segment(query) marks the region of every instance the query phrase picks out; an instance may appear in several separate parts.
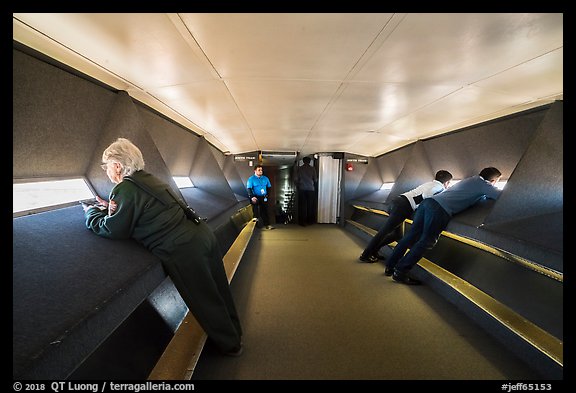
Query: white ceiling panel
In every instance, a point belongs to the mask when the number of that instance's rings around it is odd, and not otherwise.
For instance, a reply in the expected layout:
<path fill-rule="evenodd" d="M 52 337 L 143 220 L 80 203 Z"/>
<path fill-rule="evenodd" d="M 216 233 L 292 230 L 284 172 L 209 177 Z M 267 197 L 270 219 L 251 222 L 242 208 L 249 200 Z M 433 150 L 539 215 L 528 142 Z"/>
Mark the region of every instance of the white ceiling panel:
<path fill-rule="evenodd" d="M 215 135 L 221 135 L 217 130 L 236 129 L 242 129 L 247 130 L 246 124 L 243 119 L 234 101 L 222 81 L 213 80 L 179 85 L 168 86 L 150 90 L 150 93 L 160 100 L 166 102 L 170 102 L 172 108 L 188 118 L 195 119 L 196 124 L 203 129 L 208 131 Z"/>
<path fill-rule="evenodd" d="M 469 14 L 446 13 L 442 14 L 407 14 L 402 21 L 380 46 L 378 50 L 354 77 L 355 80 L 376 80 L 385 82 L 408 83 L 432 82 L 464 85 L 481 80 L 540 56 L 563 46 L 563 21 L 562 14 Z"/>
<path fill-rule="evenodd" d="M 239 107 L 251 128 L 263 128 L 283 130 L 296 129 L 311 129 L 327 106 L 331 98 L 337 90 L 339 83 L 324 81 L 272 80 L 271 80 L 243 81 L 229 81 L 227 84 Z"/>
<path fill-rule="evenodd" d="M 225 149 L 220 149 L 224 152 L 246 152 L 259 150 L 256 145 L 255 140 L 251 133 L 248 132 L 244 129 L 229 129 L 227 133 L 216 136 L 208 134 L 207 139 L 211 141 L 217 140 L 217 143 L 213 143 L 217 147 L 221 145 L 225 146 Z"/>
<path fill-rule="evenodd" d="M 391 150 L 395 149 L 416 141 L 416 139 L 399 138 L 393 135 L 379 132 L 374 132 L 372 133 L 366 133 L 363 137 L 359 137 L 352 141 L 347 147 L 346 151 L 357 154 L 364 155 L 366 151 L 374 151 L 374 146 L 380 146 L 384 141 Z"/>
<path fill-rule="evenodd" d="M 307 143 L 315 144 L 319 144 L 325 148 L 318 151 L 320 152 L 343 151 L 341 152 L 350 151 L 349 147 L 369 136 L 372 132 L 349 132 L 336 129 L 330 130 L 312 132 L 308 138 Z M 326 150 L 325 146 L 333 146 L 333 149 Z"/>
<path fill-rule="evenodd" d="M 155 87 L 182 84 L 213 78 L 210 69 L 206 67 L 203 59 L 198 58 L 166 14 L 145 13 L 107 14 L 93 14 L 71 13 L 69 14 L 15 14 L 19 19 L 41 31 L 58 43 L 89 59 L 93 62 L 126 79 L 135 85 L 145 89 Z"/>
<path fill-rule="evenodd" d="M 300 130 L 292 129 L 288 130 L 270 129 L 255 129 L 253 132 L 256 139 L 265 146 L 267 146 L 267 148 L 263 150 L 282 151 L 299 151 L 302 144 L 302 141 L 306 139 L 310 131 L 308 130 Z M 282 138 L 278 138 L 278 134 L 282 134 Z"/>
<path fill-rule="evenodd" d="M 392 124 L 379 131 L 403 138 L 420 139 L 440 134 L 437 130 L 461 128 L 468 125 L 469 119 L 481 119 L 485 121 L 483 117 L 497 112 L 501 107 L 510 107 L 519 100 L 516 97 L 493 92 L 492 91 L 469 86 L 441 100 L 431 104 Z M 424 126 L 430 128 L 429 132 L 422 132 Z M 448 119 L 454 123 L 446 123 Z"/>
<path fill-rule="evenodd" d="M 410 13 L 406 14 L 368 13 L 133 13 L 129 14 L 13 13 L 13 36 L 15 40 L 128 94 L 207 139 L 219 149 L 233 154 L 256 150 L 299 151 L 303 154 L 335 151 L 377 156 L 418 140 L 551 102 L 563 98 L 563 14 L 509 13 Z"/>
<path fill-rule="evenodd" d="M 341 129 L 347 131 L 364 131 L 377 130 L 399 118 L 406 115 L 430 102 L 442 98 L 460 87 L 453 86 L 407 83 L 347 83 L 338 97 L 315 128 L 319 130 L 328 129 Z"/>
<path fill-rule="evenodd" d="M 181 18 L 222 78 L 263 78 L 329 80 L 340 80 L 344 79 L 393 14 L 282 13 L 223 14 L 180 14 Z"/>
<path fill-rule="evenodd" d="M 501 92 L 507 94 L 528 98 L 532 100 L 537 100 L 548 97 L 558 97 L 563 95 L 563 49 L 558 49 L 513 68 L 504 71 L 488 79 L 475 83 L 476 86 L 483 88 Z"/>

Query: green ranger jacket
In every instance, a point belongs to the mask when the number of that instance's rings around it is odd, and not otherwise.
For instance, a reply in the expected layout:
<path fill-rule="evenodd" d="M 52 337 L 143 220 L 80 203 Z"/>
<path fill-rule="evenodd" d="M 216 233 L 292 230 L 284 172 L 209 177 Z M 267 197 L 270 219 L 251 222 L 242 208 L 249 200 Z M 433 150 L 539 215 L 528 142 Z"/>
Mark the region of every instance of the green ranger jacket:
<path fill-rule="evenodd" d="M 142 170 L 128 176 L 111 190 L 108 200 L 116 202 L 117 207 L 113 215 L 108 215 L 108 210 L 101 210 L 95 207 L 89 209 L 85 214 L 87 227 L 100 236 L 112 239 L 123 239 L 134 238 L 163 260 L 168 259 L 173 251 L 179 246 L 189 242 L 205 223 L 198 225 L 187 219 L 181 207 L 166 190 L 171 187 L 149 173 Z M 156 194 L 161 196 L 162 202 L 132 182 L 128 178 L 133 178 L 137 183 L 144 184 Z"/>

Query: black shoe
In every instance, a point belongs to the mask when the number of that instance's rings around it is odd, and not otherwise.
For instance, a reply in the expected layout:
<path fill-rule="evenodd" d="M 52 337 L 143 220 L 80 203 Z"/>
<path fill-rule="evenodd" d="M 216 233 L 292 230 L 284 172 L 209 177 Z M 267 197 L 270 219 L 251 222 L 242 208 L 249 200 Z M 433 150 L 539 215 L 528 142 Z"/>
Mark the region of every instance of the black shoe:
<path fill-rule="evenodd" d="M 410 277 L 405 273 L 399 273 L 398 271 L 394 271 L 392 277 L 394 281 L 406 284 L 407 285 L 420 285 L 421 281 L 414 279 Z"/>
<path fill-rule="evenodd" d="M 390 267 L 386 267 L 385 270 L 384 275 L 387 276 L 392 276 L 394 271 L 394 269 Z"/>
<path fill-rule="evenodd" d="M 373 263 L 378 262 L 378 259 L 374 256 L 365 257 L 364 255 L 361 255 L 359 258 L 360 261 L 368 263 Z"/>
<path fill-rule="evenodd" d="M 243 345 L 241 344 L 239 348 L 239 349 L 227 352 L 222 352 L 223 355 L 233 357 L 237 357 L 242 355 L 243 351 Z"/>
<path fill-rule="evenodd" d="M 377 253 L 376 256 L 377 259 L 382 260 L 386 260 L 386 257 L 382 255 Z"/>

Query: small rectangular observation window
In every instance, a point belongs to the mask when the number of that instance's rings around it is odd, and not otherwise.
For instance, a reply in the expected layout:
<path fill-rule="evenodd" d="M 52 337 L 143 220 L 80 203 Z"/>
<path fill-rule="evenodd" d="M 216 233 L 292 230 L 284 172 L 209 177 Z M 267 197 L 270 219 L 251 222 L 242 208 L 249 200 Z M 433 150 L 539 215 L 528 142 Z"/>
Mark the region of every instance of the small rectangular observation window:
<path fill-rule="evenodd" d="M 183 176 L 174 176 L 173 179 L 178 187 L 179 188 L 185 188 L 194 187 L 194 185 L 189 177 Z"/>
<path fill-rule="evenodd" d="M 71 179 L 62 179 L 38 181 L 28 181 L 24 180 L 13 184 L 13 213 L 14 213 L 67 204 L 84 200 L 94 199 L 95 196 L 84 178 L 73 178 Z"/>

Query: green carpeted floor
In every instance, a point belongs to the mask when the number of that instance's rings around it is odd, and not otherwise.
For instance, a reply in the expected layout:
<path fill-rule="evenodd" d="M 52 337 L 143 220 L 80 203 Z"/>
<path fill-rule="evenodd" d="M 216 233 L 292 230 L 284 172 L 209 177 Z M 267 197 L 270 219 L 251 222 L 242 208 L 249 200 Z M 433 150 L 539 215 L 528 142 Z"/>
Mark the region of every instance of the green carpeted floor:
<path fill-rule="evenodd" d="M 256 230 L 231 285 L 243 323 L 245 348 L 243 356 L 236 358 L 223 357 L 207 342 L 191 380 L 514 380 L 539 379 L 538 375 L 462 313 L 427 286 L 408 286 L 397 283 L 383 275 L 384 265 L 360 263 L 357 259 L 366 243 L 336 225 L 320 224 L 304 227 L 291 224 L 277 226 L 275 230 Z"/>

